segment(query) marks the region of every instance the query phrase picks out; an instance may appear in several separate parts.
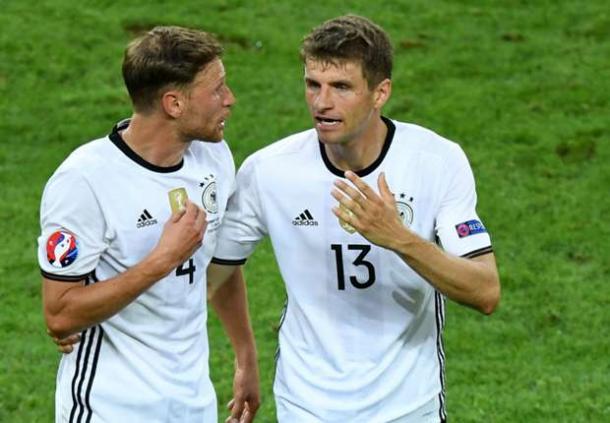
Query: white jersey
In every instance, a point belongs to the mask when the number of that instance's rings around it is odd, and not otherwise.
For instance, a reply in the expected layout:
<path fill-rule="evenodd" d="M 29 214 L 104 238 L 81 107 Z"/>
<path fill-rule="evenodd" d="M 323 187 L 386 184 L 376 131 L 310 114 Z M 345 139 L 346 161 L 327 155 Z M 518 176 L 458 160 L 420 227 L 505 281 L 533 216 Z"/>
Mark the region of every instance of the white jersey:
<path fill-rule="evenodd" d="M 261 238 L 269 234 L 287 293 L 287 301 L 279 334 L 279 351 L 274 388 L 280 422 L 330 422 L 373 423 L 401 421 L 412 413 L 438 403 L 436 411 L 429 421 L 444 421 L 444 356 L 442 338 L 444 319 L 444 298 L 396 254 L 372 244 L 359 234 L 344 229 L 330 209 L 338 204 L 330 194 L 335 180 L 344 174 L 331 164 L 313 129 L 290 136 L 259 151 L 248 158 L 238 172 L 236 190 L 229 203 L 214 260 L 237 263 L 245 261 Z M 491 252 L 490 238 L 475 212 L 476 198 L 474 180 L 467 159 L 459 146 L 419 126 L 384 119 L 389 131 L 380 157 L 368 168 L 356 173 L 376 190 L 378 174 L 384 171 L 404 223 L 424 239 L 437 242 L 447 251 L 458 256 L 472 257 Z"/>
<path fill-rule="evenodd" d="M 56 422 L 207 422 L 217 422 L 216 397 L 209 377 L 206 296 L 206 269 L 216 248 L 218 231 L 234 181 L 234 162 L 227 143 L 192 142 L 179 165 L 171 167 L 159 167 L 148 163 L 134 153 L 118 134 L 129 123 L 125 122 L 109 136 L 90 142 L 74 151 L 55 172 L 45 187 L 41 208 L 41 229 L 38 253 L 42 274 L 47 278 L 67 282 L 85 280 L 88 284 L 109 279 L 136 265 L 154 248 L 171 213 L 168 191 L 183 187 L 190 200 L 206 210 L 208 223 L 202 246 L 189 260 L 151 287 L 116 315 L 82 333 L 82 339 L 72 354 L 62 356 L 57 378 Z"/>

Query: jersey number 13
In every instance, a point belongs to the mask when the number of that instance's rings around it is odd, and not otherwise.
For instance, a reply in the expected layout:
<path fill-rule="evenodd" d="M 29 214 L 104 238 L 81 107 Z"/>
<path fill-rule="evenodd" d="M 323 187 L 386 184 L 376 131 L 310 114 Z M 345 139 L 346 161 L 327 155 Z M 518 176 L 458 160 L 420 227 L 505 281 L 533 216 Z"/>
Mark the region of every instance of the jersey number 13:
<path fill-rule="evenodd" d="M 338 244 L 331 244 L 331 249 L 335 254 L 337 274 L 337 280 L 338 290 L 345 290 L 346 285 L 345 278 L 345 274 L 343 258 L 343 250 L 346 246 L 348 251 L 354 251 L 359 252 L 356 257 L 351 263 L 355 266 L 362 266 L 366 268 L 368 272 L 368 276 L 366 280 L 360 281 L 356 276 L 350 275 L 349 278 L 350 283 L 356 288 L 361 289 L 368 288 L 374 284 L 375 280 L 375 269 L 373 265 L 370 261 L 365 260 L 366 256 L 371 251 L 371 246 L 364 244 L 349 244 L 345 246 Z"/>

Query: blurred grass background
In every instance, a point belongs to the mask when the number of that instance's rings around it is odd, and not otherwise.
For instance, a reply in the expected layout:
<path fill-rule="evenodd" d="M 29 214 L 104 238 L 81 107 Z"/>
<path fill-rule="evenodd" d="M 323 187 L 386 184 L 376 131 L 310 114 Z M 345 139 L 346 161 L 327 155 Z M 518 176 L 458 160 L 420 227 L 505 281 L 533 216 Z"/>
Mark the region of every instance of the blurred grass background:
<path fill-rule="evenodd" d="M 255 150 L 283 136 L 310 126 L 303 96 L 302 71 L 297 52 L 303 35 L 325 19 L 350 12 L 367 16 L 386 28 L 395 46 L 394 91 L 384 113 L 391 118 L 421 124 L 461 144 L 472 162 L 479 195 L 478 211 L 492 235 L 504 290 L 500 308 L 491 318 L 448 303 L 445 336 L 448 414 L 453 422 L 610 422 L 610 262 L 609 257 L 610 129 L 610 11 L 606 1 L 450 1 L 400 0 L 377 3 L 362 0 L 313 2 L 309 1 L 223 0 L 168 2 L 29 0 L 0 0 L 0 228 L 5 240 L 0 246 L 0 422 L 50 422 L 53 418 L 53 396 L 58 354 L 46 336 L 41 310 L 40 277 L 35 255 L 40 195 L 45 182 L 66 155 L 78 145 L 108 133 L 114 123 L 131 113 L 119 71 L 125 44 L 138 33 L 157 24 L 175 24 L 203 29 L 217 34 L 226 47 L 225 61 L 229 83 L 239 100 L 225 132 L 238 164 Z M 248 264 L 249 297 L 260 357 L 263 401 L 257 422 L 271 422 L 275 420 L 272 387 L 278 321 L 285 295 L 268 243 L 262 244 Z M 210 317 L 211 368 L 221 407 L 231 396 L 232 353 L 215 317 Z"/>

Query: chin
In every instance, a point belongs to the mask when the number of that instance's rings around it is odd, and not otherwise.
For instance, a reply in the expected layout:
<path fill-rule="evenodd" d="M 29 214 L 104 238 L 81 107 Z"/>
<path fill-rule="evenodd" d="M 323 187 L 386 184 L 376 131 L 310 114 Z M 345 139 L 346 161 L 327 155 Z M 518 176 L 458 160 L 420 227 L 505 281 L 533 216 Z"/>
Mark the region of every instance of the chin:
<path fill-rule="evenodd" d="M 343 144 L 343 140 L 341 137 L 335 136 L 325 136 L 319 132 L 318 133 L 318 139 L 322 144 L 327 145 Z"/>
<path fill-rule="evenodd" d="M 209 133 L 203 134 L 203 133 L 199 135 L 198 139 L 202 141 L 207 142 L 217 143 L 223 141 L 224 137 L 224 133 L 222 132 L 217 132 L 215 133 Z"/>

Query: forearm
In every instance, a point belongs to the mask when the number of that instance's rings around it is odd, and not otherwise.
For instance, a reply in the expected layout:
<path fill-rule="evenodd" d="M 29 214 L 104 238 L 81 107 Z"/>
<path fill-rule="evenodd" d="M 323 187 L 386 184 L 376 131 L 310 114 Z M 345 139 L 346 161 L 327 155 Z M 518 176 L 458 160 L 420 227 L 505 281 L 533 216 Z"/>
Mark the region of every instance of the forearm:
<path fill-rule="evenodd" d="M 250 322 L 247 301 L 247 295 L 245 283 L 241 268 L 237 268 L 226 281 L 217 287 L 213 295 L 211 296 L 210 301 L 222 324 L 233 346 L 238 364 L 246 366 L 256 366 L 256 350 L 254 337 Z"/>
<path fill-rule="evenodd" d="M 406 263 L 424 278 L 440 292 L 455 301 L 474 308 L 483 313 L 488 314 L 492 313 L 499 301 L 500 291 L 499 279 L 493 254 L 489 254 L 472 259 L 453 256 L 442 250 L 438 246 L 419 237 L 413 233 L 404 232 L 391 247 Z"/>
<path fill-rule="evenodd" d="M 65 283 L 45 280 L 43 287 L 43 295 L 44 309 L 47 325 L 52 335 L 61 338 L 74 334 L 108 319 L 124 308 L 133 301 L 143 292 L 167 274 L 171 269 L 171 264 L 164 261 L 161 257 L 152 254 L 137 265 L 122 273 L 108 280 L 100 281 L 90 285 Z"/>

